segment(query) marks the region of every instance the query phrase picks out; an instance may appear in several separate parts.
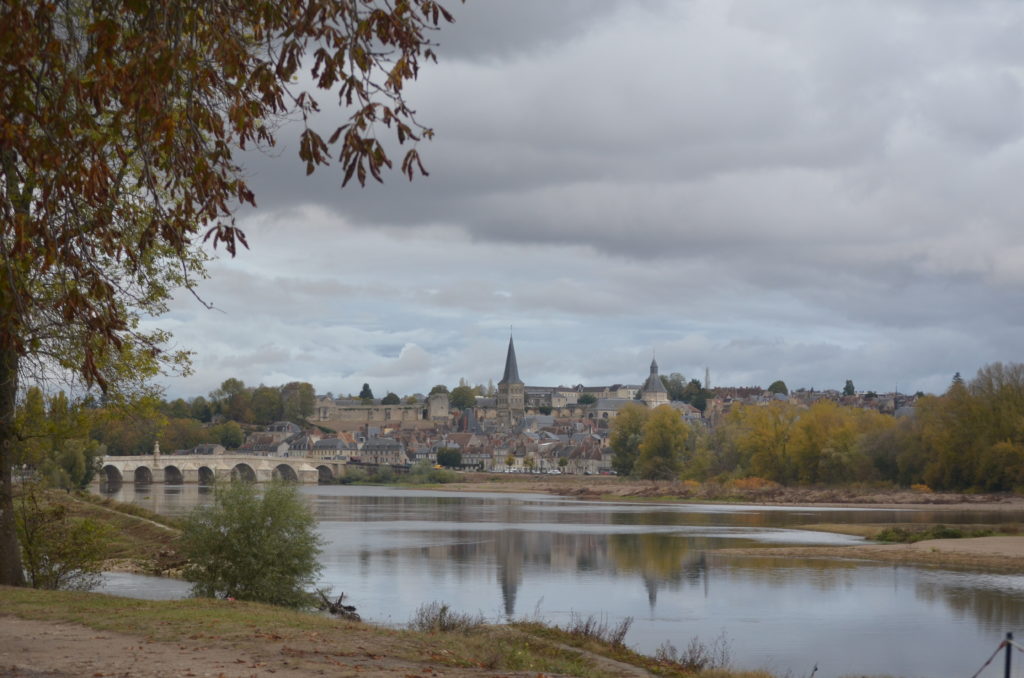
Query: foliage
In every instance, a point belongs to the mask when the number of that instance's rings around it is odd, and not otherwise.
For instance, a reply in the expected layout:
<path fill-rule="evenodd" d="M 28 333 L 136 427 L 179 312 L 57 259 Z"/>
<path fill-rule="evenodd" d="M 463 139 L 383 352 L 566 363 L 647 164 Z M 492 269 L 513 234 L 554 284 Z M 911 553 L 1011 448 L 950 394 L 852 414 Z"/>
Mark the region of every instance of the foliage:
<path fill-rule="evenodd" d="M 623 618 L 618 624 L 610 625 L 606 618 L 591 615 L 584 617 L 575 612 L 571 612 L 570 620 L 563 630 L 571 635 L 594 640 L 614 646 L 623 646 L 625 638 L 633 622 L 633 617 L 629 616 Z"/>
<path fill-rule="evenodd" d="M 91 482 L 97 471 L 97 462 L 104 452 L 104 447 L 89 438 L 89 411 L 79 403 L 71 403 L 63 391 L 47 397 L 38 387 L 30 387 L 16 410 L 14 420 L 17 442 L 14 446 L 14 462 L 35 472 L 36 477 L 48 486 L 68 490 L 84 488 Z"/>
<path fill-rule="evenodd" d="M 435 60 L 428 34 L 451 15 L 434 0 L 414 0 L 391 5 L 314 0 L 310 3 L 259 0 L 180 3 L 156 12 L 150 4 L 112 0 L 44 2 L 9 0 L 0 11 L 0 64 L 3 74 L 0 137 L 0 537 L 0 584 L 22 584 L 20 557 L 12 516 L 13 415 L 20 385 L 54 376 L 101 388 L 109 399 L 139 391 L 159 369 L 187 370 L 187 354 L 166 350 L 167 333 L 146 328 L 143 319 L 161 315 L 174 288 L 190 287 L 204 275 L 201 241 L 223 246 L 231 256 L 247 242 L 231 217 L 239 205 L 256 203 L 234 154 L 240 149 L 273 147 L 278 123 L 290 118 L 303 125 L 297 151 L 308 173 L 337 157 L 343 186 L 353 179 L 362 184 L 392 166 L 379 126 L 387 127 L 400 144 L 431 137 L 403 98 L 405 84 L 417 76 L 421 62 Z M 326 91 L 348 110 L 347 119 L 325 138 L 309 125 L 320 104 L 306 88 Z M 409 177 L 424 171 L 415 145 L 404 154 L 400 171 Z"/>
<path fill-rule="evenodd" d="M 386 405 L 396 405 L 401 403 L 401 400 L 398 395 L 392 392 L 390 392 L 381 400 L 381 404 Z"/>
<path fill-rule="evenodd" d="M 639 448 L 643 435 L 643 427 L 650 413 L 646 407 L 635 403 L 628 403 L 620 411 L 612 422 L 609 437 L 609 445 L 613 452 L 612 467 L 620 475 L 627 476 L 633 473 L 634 466 L 639 455 Z"/>
<path fill-rule="evenodd" d="M 784 381 L 780 380 L 776 380 L 770 384 L 767 390 L 772 393 L 786 395 L 789 393 L 788 389 Z"/>
<path fill-rule="evenodd" d="M 473 388 L 467 385 L 461 385 L 456 387 L 450 392 L 449 397 L 450 406 L 455 409 L 464 410 L 470 408 L 475 407 L 476 403 L 476 393 Z"/>
<path fill-rule="evenodd" d="M 460 482 L 463 480 L 463 476 L 453 471 L 435 468 L 429 461 L 424 460 L 413 464 L 408 474 L 400 475 L 396 477 L 397 481 L 402 484 L 442 484 Z"/>
<path fill-rule="evenodd" d="M 182 550 L 189 561 L 183 577 L 192 583 L 195 595 L 207 597 L 228 597 L 290 607 L 304 607 L 310 602 L 309 590 L 320 568 L 316 558 L 320 552 L 320 542 L 315 530 L 314 516 L 294 485 L 275 482 L 258 489 L 254 484 L 239 482 L 217 485 L 213 505 L 196 508 L 186 522 L 183 533 Z"/>
<path fill-rule="evenodd" d="M 689 432 L 689 428 L 676 408 L 666 405 L 662 405 L 654 409 L 643 425 L 641 440 L 638 447 L 638 456 L 632 473 L 641 478 L 653 480 L 660 479 L 675 479 L 679 477 L 684 452 L 686 448 Z"/>
<path fill-rule="evenodd" d="M 448 394 L 449 392 L 448 387 L 442 384 L 438 384 L 431 388 L 428 395 L 434 395 L 439 393 Z"/>
<path fill-rule="evenodd" d="M 851 379 L 847 379 L 841 393 L 845 396 L 851 396 L 855 395 L 855 388 Z"/>
<path fill-rule="evenodd" d="M 446 604 L 436 601 L 420 605 L 414 613 L 409 622 L 409 628 L 420 632 L 437 633 L 468 633 L 478 629 L 487 623 L 482 614 L 473 615 L 454 611 Z"/>
<path fill-rule="evenodd" d="M 49 500 L 42 486 L 34 483 L 22 484 L 18 499 L 15 521 L 28 583 L 34 588 L 82 590 L 90 590 L 98 584 L 104 561 L 107 556 L 107 540 L 109 529 L 104 525 L 89 519 L 73 519 L 64 503 Z"/>
<path fill-rule="evenodd" d="M 670 400 L 675 401 L 683 401 L 686 395 L 686 383 L 685 378 L 681 373 L 674 372 L 667 376 L 661 374 L 660 378 L 667 391 Z"/>
<path fill-rule="evenodd" d="M 657 649 L 655 657 L 659 662 L 677 667 L 688 673 L 695 673 L 707 671 L 726 669 L 730 663 L 730 644 L 724 632 L 709 645 L 696 637 L 691 638 L 685 650 L 681 652 L 668 640 Z"/>
<path fill-rule="evenodd" d="M 968 530 L 958 527 L 948 527 L 941 524 L 922 529 L 909 529 L 901 527 L 885 528 L 873 536 L 874 541 L 889 543 L 915 543 L 919 541 L 938 539 L 955 539 L 994 536 L 997 532 L 990 529 L 978 529 Z"/>
<path fill-rule="evenodd" d="M 592 405 L 596 403 L 597 399 L 594 395 L 587 393 L 578 396 L 577 403 L 580 405 Z"/>
<path fill-rule="evenodd" d="M 437 455 L 437 463 L 442 466 L 452 468 L 462 466 L 462 457 L 461 453 L 458 449 L 448 448 L 443 448 L 438 450 Z"/>
<path fill-rule="evenodd" d="M 372 401 L 374 398 L 373 392 L 368 383 L 364 383 L 358 397 L 365 401 Z"/>

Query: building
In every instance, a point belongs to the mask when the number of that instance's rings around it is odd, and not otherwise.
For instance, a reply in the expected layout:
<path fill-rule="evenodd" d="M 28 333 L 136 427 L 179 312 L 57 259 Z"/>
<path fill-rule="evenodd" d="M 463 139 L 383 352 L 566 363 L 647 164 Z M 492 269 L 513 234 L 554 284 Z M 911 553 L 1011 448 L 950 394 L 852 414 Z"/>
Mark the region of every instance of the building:
<path fill-rule="evenodd" d="M 519 376 L 513 340 L 511 336 L 510 337 L 503 377 L 499 383 L 496 406 L 498 429 L 505 431 L 511 431 L 518 427 L 525 415 L 525 385 Z"/>

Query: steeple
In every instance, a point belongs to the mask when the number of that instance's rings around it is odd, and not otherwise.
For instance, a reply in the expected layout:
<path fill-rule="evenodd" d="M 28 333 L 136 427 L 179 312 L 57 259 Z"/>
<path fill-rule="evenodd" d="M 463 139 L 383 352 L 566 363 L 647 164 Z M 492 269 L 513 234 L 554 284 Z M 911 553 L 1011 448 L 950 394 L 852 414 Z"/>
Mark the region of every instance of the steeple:
<path fill-rule="evenodd" d="M 515 351 L 514 346 L 513 339 L 510 335 L 510 338 L 507 355 L 503 378 L 498 384 L 522 384 L 524 383 L 519 376 Z"/>
<path fill-rule="evenodd" d="M 650 374 L 642 388 L 643 393 L 667 393 L 666 389 L 661 381 L 658 371 L 658 365 L 655 358 L 653 358 L 650 367 Z"/>

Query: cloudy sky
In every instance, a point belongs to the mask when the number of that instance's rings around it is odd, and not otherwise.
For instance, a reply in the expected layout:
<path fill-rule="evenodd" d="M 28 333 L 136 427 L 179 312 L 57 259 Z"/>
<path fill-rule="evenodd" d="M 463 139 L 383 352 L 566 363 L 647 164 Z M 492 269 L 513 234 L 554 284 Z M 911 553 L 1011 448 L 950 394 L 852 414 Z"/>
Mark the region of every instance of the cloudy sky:
<path fill-rule="evenodd" d="M 204 395 L 231 376 L 252 385 L 310 381 L 319 392 L 354 393 L 367 381 L 376 394 L 425 392 L 436 383 L 499 381 L 511 325 L 523 379 L 531 385 L 642 383 L 654 351 L 663 372 L 702 378 L 709 367 L 712 385 L 762 385 L 781 378 L 791 387 L 840 388 L 848 378 L 860 389 L 941 392 L 957 370 L 968 377 L 987 362 L 1024 360 L 1024 4 L 1015 1 L 893 0 L 834 2 L 790 0 L 472 0 L 449 4 L 458 21 L 438 34 L 440 58 L 408 92 L 421 120 L 436 130 L 436 139 L 420 147 L 431 176 L 410 183 L 395 172 L 383 186 L 341 188 L 337 166 L 307 178 L 288 129 L 275 156 L 245 157 L 259 206 L 240 215 L 252 250 L 213 262 L 199 293 L 219 309 L 210 312 L 184 293 L 158 324 L 173 331 L 178 346 L 196 351 L 194 376 L 165 381 L 169 397 Z"/>

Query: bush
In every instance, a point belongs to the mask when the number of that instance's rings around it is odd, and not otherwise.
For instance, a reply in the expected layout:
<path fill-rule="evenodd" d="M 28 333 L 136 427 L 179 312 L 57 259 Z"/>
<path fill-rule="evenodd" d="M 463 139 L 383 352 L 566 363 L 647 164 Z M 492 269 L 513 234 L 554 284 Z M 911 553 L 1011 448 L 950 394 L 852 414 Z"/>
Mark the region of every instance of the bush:
<path fill-rule="evenodd" d="M 30 483 L 22 486 L 15 516 L 15 522 L 26 576 L 30 587 L 44 589 L 90 590 L 98 584 L 104 561 L 107 556 L 109 527 L 91 520 L 71 518 L 66 503 L 51 499 L 39 485 Z"/>
<path fill-rule="evenodd" d="M 262 496 L 254 484 L 235 481 L 216 486 L 213 505 L 196 508 L 185 523 L 182 540 L 182 552 L 190 560 L 183 577 L 193 583 L 193 595 L 205 597 L 221 597 L 260 602 L 290 607 L 306 607 L 313 602 L 309 592 L 320 569 L 317 558 L 321 550 L 319 538 L 315 531 L 315 518 L 295 486 L 277 482 L 264 486 Z"/>

